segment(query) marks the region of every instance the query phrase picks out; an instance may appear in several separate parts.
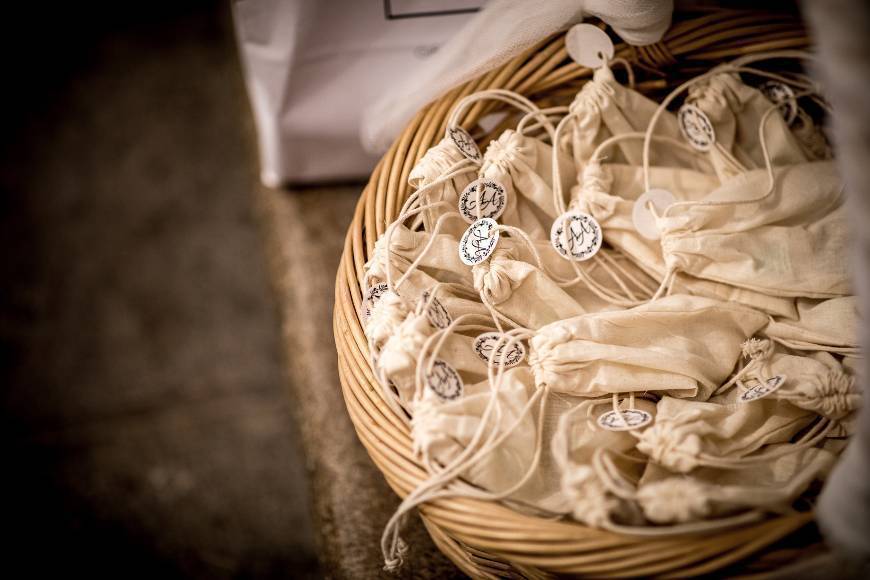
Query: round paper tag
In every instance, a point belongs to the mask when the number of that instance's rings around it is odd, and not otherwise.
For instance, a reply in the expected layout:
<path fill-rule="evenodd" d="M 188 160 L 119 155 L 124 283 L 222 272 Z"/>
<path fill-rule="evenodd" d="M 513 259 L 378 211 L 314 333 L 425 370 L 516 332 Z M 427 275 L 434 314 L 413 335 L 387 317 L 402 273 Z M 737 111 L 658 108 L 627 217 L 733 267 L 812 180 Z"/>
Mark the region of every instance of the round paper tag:
<path fill-rule="evenodd" d="M 491 355 L 493 358 L 493 364 L 500 367 L 503 359 L 505 368 L 514 367 L 522 362 L 526 355 L 526 351 L 525 347 L 521 341 L 515 341 L 506 354 L 505 351 L 509 338 L 497 332 L 487 332 L 478 336 L 475 341 L 473 346 L 474 350 L 481 359 L 488 363 Z M 494 349 L 497 349 L 496 354 L 492 354 Z"/>
<path fill-rule="evenodd" d="M 460 258 L 464 264 L 472 266 L 486 260 L 492 253 L 495 249 L 499 238 L 499 233 L 497 229 L 498 224 L 492 218 L 483 218 L 473 223 L 466 231 L 460 240 L 458 249 Z"/>
<path fill-rule="evenodd" d="M 368 319 L 374 306 L 389 288 L 386 282 L 382 283 L 379 283 L 369 287 L 365 294 L 361 309 L 362 309 L 364 319 Z"/>
<path fill-rule="evenodd" d="M 711 122 L 705 113 L 699 108 L 692 104 L 684 104 L 679 110 L 677 115 L 678 119 L 678 123 L 682 134 L 692 147 L 700 151 L 709 151 L 715 142 L 715 131 Z"/>
<path fill-rule="evenodd" d="M 797 105 L 793 89 L 788 85 L 784 83 L 770 80 L 762 84 L 759 89 L 766 98 L 774 104 L 779 105 L 780 112 L 788 125 L 792 124 L 797 115 Z"/>
<path fill-rule="evenodd" d="M 565 38 L 566 49 L 570 57 L 581 66 L 594 69 L 605 65 L 613 58 L 615 53 L 613 44 L 606 32 L 596 26 L 589 24 L 577 24 L 568 31 Z"/>
<path fill-rule="evenodd" d="M 447 328 L 452 323 L 452 318 L 447 310 L 439 300 L 427 290 L 422 293 L 421 298 L 422 303 L 426 309 L 425 311 L 430 324 L 434 327 L 441 329 Z"/>
<path fill-rule="evenodd" d="M 477 163 L 482 160 L 482 153 L 469 133 L 462 127 L 457 126 L 455 127 L 447 127 L 448 135 L 456 146 L 465 157 Z"/>
<path fill-rule="evenodd" d="M 426 385 L 430 389 L 441 399 L 447 401 L 456 399 L 462 395 L 463 387 L 462 379 L 454 368 L 443 360 L 435 359 L 431 372 L 426 375 Z"/>
<path fill-rule="evenodd" d="M 619 412 L 612 410 L 600 415 L 597 422 L 600 427 L 607 430 L 616 431 L 624 431 L 642 428 L 652 422 L 652 415 L 645 411 L 638 409 L 626 409 Z"/>
<path fill-rule="evenodd" d="M 786 379 L 785 375 L 776 375 L 756 384 L 740 395 L 738 402 L 743 403 L 747 403 L 764 398 L 778 389 L 782 386 Z"/>
<path fill-rule="evenodd" d="M 602 237 L 600 225 L 592 216 L 582 212 L 575 211 L 564 213 L 555 220 L 552 226 L 550 235 L 551 243 L 561 257 L 576 261 L 584 261 L 594 256 L 600 248 L 602 243 Z"/>
<path fill-rule="evenodd" d="M 459 199 L 459 212 L 468 223 L 472 223 L 478 219 L 485 218 L 498 219 L 506 208 L 507 195 L 505 187 L 497 181 L 490 179 L 478 179 L 469 184 L 462 192 Z"/>
<path fill-rule="evenodd" d="M 676 200 L 672 193 L 663 189 L 651 189 L 640 196 L 635 203 L 633 207 L 632 218 L 635 229 L 642 237 L 652 240 L 660 239 L 661 235 L 656 222 L 656 218 L 648 206 L 651 203 L 658 215 L 662 215 L 666 208 L 673 204 Z"/>

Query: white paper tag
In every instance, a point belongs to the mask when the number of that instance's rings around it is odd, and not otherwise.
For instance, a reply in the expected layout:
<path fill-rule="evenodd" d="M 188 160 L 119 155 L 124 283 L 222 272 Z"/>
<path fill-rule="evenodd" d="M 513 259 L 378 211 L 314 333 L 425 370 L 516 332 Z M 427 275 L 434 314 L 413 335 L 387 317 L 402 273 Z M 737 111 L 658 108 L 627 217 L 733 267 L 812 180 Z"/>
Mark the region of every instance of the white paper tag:
<path fill-rule="evenodd" d="M 493 364 L 500 367 L 503 359 L 505 368 L 514 367 L 522 362 L 526 355 L 526 349 L 522 342 L 518 340 L 512 344 L 509 350 L 505 354 L 505 349 L 510 338 L 497 332 L 487 332 L 478 336 L 475 341 L 473 347 L 477 355 L 484 361 L 489 363 L 491 355 L 493 358 Z M 494 355 L 492 354 L 494 349 L 497 349 Z"/>
<path fill-rule="evenodd" d="M 364 320 L 366 320 L 370 317 L 371 312 L 375 305 L 380 299 L 389 289 L 387 283 L 383 282 L 369 287 L 365 293 L 361 308 Z"/>
<path fill-rule="evenodd" d="M 642 428 L 651 423 L 653 418 L 651 414 L 645 411 L 638 409 L 621 410 L 618 414 L 614 409 L 599 416 L 597 422 L 600 427 L 607 430 L 616 431 L 624 431 Z"/>
<path fill-rule="evenodd" d="M 786 376 L 782 375 L 776 375 L 763 381 L 757 383 L 739 396 L 738 403 L 747 403 L 764 398 L 781 387 L 786 380 Z"/>
<path fill-rule="evenodd" d="M 766 98 L 774 104 L 779 105 L 779 109 L 783 117 L 787 124 L 791 125 L 794 121 L 797 115 L 797 111 L 798 107 L 795 98 L 795 94 L 791 86 L 781 82 L 770 80 L 759 86 L 759 89 Z"/>
<path fill-rule="evenodd" d="M 574 211 L 569 211 L 558 217 L 552 225 L 550 235 L 551 243 L 562 258 L 577 261 L 583 261 L 591 258 L 598 252 L 602 243 L 602 234 L 600 225 L 592 216 L 582 212 Z"/>
<path fill-rule="evenodd" d="M 433 295 L 427 290 L 422 293 L 421 298 L 421 303 L 424 307 L 427 318 L 432 326 L 441 329 L 447 328 L 451 324 L 452 318 L 444 305 Z"/>
<path fill-rule="evenodd" d="M 715 131 L 711 122 L 705 113 L 699 108 L 692 104 L 684 104 L 678 111 L 677 116 L 680 130 L 686 140 L 695 149 L 701 151 L 709 151 L 715 143 Z"/>
<path fill-rule="evenodd" d="M 479 164 L 482 159 L 482 153 L 469 133 L 462 127 L 457 126 L 455 127 L 447 127 L 448 135 L 456 146 L 465 157 Z"/>
<path fill-rule="evenodd" d="M 635 229 L 642 237 L 652 240 L 657 240 L 661 238 L 661 233 L 656 222 L 655 216 L 650 210 L 647 204 L 652 204 L 655 209 L 657 214 L 660 215 L 671 205 L 677 201 L 672 193 L 663 189 L 651 189 L 640 196 L 634 204 L 632 212 L 632 218 Z"/>
<path fill-rule="evenodd" d="M 498 219 L 502 214 L 506 206 L 507 194 L 505 187 L 496 180 L 480 178 L 474 181 L 466 187 L 460 195 L 458 207 L 461 215 L 468 223 L 472 223 L 481 218 Z"/>
<path fill-rule="evenodd" d="M 497 245 L 499 237 L 498 224 L 492 218 L 483 218 L 470 225 L 461 238 L 458 249 L 460 258 L 463 263 L 470 266 L 483 262 L 490 256 L 495 249 Z"/>
<path fill-rule="evenodd" d="M 462 395 L 463 389 L 463 381 L 455 369 L 446 362 L 440 359 L 436 359 L 433 363 L 431 372 L 426 375 L 425 379 L 427 387 L 441 399 L 447 401 L 456 399 Z"/>
<path fill-rule="evenodd" d="M 595 69 L 605 65 L 614 57 L 615 52 L 613 43 L 607 33 L 596 26 L 589 24 L 577 24 L 570 29 L 566 35 L 565 40 L 566 49 L 570 57 L 579 64 L 585 67 Z"/>

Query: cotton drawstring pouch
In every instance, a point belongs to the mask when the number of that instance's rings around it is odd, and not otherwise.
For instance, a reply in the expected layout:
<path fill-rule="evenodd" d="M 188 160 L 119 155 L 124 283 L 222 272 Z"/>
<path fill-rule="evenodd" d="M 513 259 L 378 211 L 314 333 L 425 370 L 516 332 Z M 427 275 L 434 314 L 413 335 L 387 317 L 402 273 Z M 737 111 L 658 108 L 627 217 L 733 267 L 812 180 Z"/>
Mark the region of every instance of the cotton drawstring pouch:
<path fill-rule="evenodd" d="M 431 476 L 408 495 L 388 523 L 381 540 L 387 570 L 395 570 L 401 563 L 403 551 L 407 549 L 398 534 L 403 520 L 410 509 L 421 503 L 445 497 L 471 497 L 490 500 L 506 500 L 511 498 L 529 505 L 548 503 L 558 506 L 561 502 L 558 494 L 547 491 L 555 488 L 541 477 L 547 470 L 538 470 L 543 449 L 543 431 L 549 390 L 529 387 L 527 366 L 507 370 L 507 361 L 516 344 L 529 336 L 521 331 L 509 331 L 501 335 L 504 349 L 492 349 L 488 362 L 489 381 L 466 388 L 450 378 L 450 373 L 436 373 L 434 384 L 430 375 L 438 364 L 442 341 L 430 342 L 423 350 L 417 372 L 417 385 L 413 406 L 415 440 L 418 452 L 423 453 Z M 456 446 L 442 438 L 444 431 L 451 431 L 466 440 L 466 445 Z M 508 453 L 496 461 L 490 470 L 488 458 L 494 453 Z M 530 438 L 526 428 L 530 417 L 535 426 L 534 437 Z M 460 321 L 456 320 L 440 332 L 445 337 Z M 486 487 L 465 483 L 471 477 L 485 482 Z M 500 466 L 506 462 L 516 468 L 509 473 Z M 528 453 L 530 439 L 533 445 L 530 457 Z M 452 401 L 463 401 L 454 407 L 450 406 Z M 510 476 L 518 476 L 517 480 L 511 481 Z M 447 454 L 436 458 L 435 453 Z M 429 345 L 433 351 L 427 354 Z M 506 423 L 501 420 L 510 417 Z"/>
<path fill-rule="evenodd" d="M 614 405 L 609 397 L 602 399 L 587 399 L 573 398 L 574 404 L 571 409 L 560 415 L 557 428 L 551 440 L 551 451 L 555 462 L 559 469 L 562 494 L 574 519 L 594 527 L 605 527 L 614 519 L 626 522 L 636 518 L 636 511 L 620 497 L 609 492 L 600 473 L 601 466 L 595 455 L 604 450 L 615 454 L 621 479 L 638 480 L 644 470 L 645 458 L 635 450 L 636 440 L 627 430 L 619 427 L 615 429 L 602 427 L 598 420 Z M 650 419 L 655 415 L 655 405 L 653 401 L 633 397 L 616 403 L 611 413 L 628 411 L 646 413 Z"/>
<path fill-rule="evenodd" d="M 657 404 L 655 423 L 640 434 L 637 448 L 652 460 L 675 473 L 689 473 L 701 466 L 736 469 L 772 459 L 780 454 L 795 452 L 813 445 L 826 435 L 827 422 L 818 422 L 795 442 L 790 441 L 816 419 L 816 414 L 778 400 L 767 398 L 754 401 L 750 404 L 709 402 L 683 399 L 665 396 Z M 778 443 L 791 444 L 774 452 L 754 453 L 766 446 Z"/>
<path fill-rule="evenodd" d="M 647 520 L 654 525 L 682 524 L 727 517 L 749 510 L 771 513 L 788 513 L 794 501 L 815 481 L 825 478 L 836 460 L 836 454 L 823 448 L 807 448 L 737 470 L 700 467 L 688 474 L 676 475 L 655 463 L 649 464 L 636 493 L 635 498 Z M 769 452 L 776 453 L 789 444 L 775 444 L 768 447 Z"/>
<path fill-rule="evenodd" d="M 449 209 L 457 206 L 461 192 L 465 190 L 475 178 L 478 165 L 465 157 L 450 137 L 444 137 L 441 141 L 427 151 L 411 170 L 408 179 L 408 185 L 426 195 L 419 201 L 426 205 L 444 201 L 443 205 L 434 205 L 419 215 L 425 230 L 432 231 L 438 218 Z M 460 221 L 453 221 L 445 226 L 444 232 L 459 237 L 465 229 Z"/>
<path fill-rule="evenodd" d="M 584 170 L 580 185 L 572 191 L 572 200 L 568 210 L 585 212 L 593 216 L 601 226 L 606 241 L 628 257 L 648 274 L 659 282 L 665 277 L 666 267 L 655 222 L 643 223 L 656 216 L 644 205 L 652 203 L 650 196 L 645 194 L 643 167 L 616 163 L 602 163 L 610 144 L 622 140 L 641 140 L 644 133 L 628 133 L 611 138 L 601 144 Z M 769 295 L 706 280 L 699 279 L 681 274 L 674 281 L 674 291 L 736 302 L 779 316 L 792 316 L 796 314 L 793 300 Z M 674 200 L 687 201 L 701 200 L 720 185 L 718 177 L 694 168 L 648 167 L 649 180 L 660 190 L 668 191 Z M 689 149 L 683 142 L 654 136 L 653 140 L 678 148 Z"/>
<path fill-rule="evenodd" d="M 766 186 L 760 170 L 744 171 L 745 167 L 735 159 L 735 176 L 703 201 L 673 203 L 660 212 L 656 219 L 669 273 L 657 296 L 670 287 L 678 272 L 726 283 L 777 296 L 832 297 L 847 294 L 848 275 L 844 275 L 843 260 L 834 258 L 843 248 L 846 232 L 841 206 L 842 188 L 831 164 L 820 162 L 775 166 L 773 157 L 783 152 L 783 122 L 777 106 L 762 98 L 755 100 L 767 107 L 758 120 L 757 140 L 767 176 Z M 650 147 L 655 126 L 669 104 L 684 90 L 727 72 L 734 73 L 747 70 L 759 75 L 773 77 L 778 76 L 737 64 L 721 66 L 712 72 L 688 81 L 670 93 L 662 102 L 650 122 L 644 142 L 645 185 L 649 188 Z M 685 132 L 689 140 L 706 140 L 705 150 L 715 145 L 720 153 L 728 148 L 718 143 L 707 118 L 702 115 L 683 115 L 699 121 Z M 818 260 L 804 269 L 795 264 L 809 258 Z M 772 52 L 755 60 L 783 55 Z M 770 248 L 779 249 L 775 256 Z"/>
<path fill-rule="evenodd" d="M 556 392 L 593 397 L 612 394 L 649 391 L 705 400 L 730 374 L 740 354 L 740 344 L 765 325 L 768 317 L 751 309 L 710 299 L 683 295 L 674 295 L 632 309 L 585 315 L 557 322 L 539 329 L 531 340 L 529 360 L 537 385 L 546 385 Z"/>
<path fill-rule="evenodd" d="M 849 419 L 861 405 L 862 395 L 853 373 L 847 369 L 830 353 L 822 351 L 810 353 L 788 349 L 765 338 L 753 338 L 743 343 L 743 357 L 746 363 L 728 382 L 718 389 L 717 394 L 712 400 L 724 403 L 750 403 L 765 398 L 773 398 L 815 413 L 827 420 L 832 426 L 827 430 L 831 436 L 841 437 L 850 433 L 851 427 Z"/>
<path fill-rule="evenodd" d="M 763 167 L 765 163 L 764 154 L 759 142 L 757 130 L 762 117 L 773 104 L 759 91 L 742 82 L 738 75 L 729 71 L 726 64 L 724 72 L 710 76 L 690 87 L 686 103 L 677 115 L 685 121 L 681 124 L 688 141 L 702 147 L 708 147 L 712 164 L 724 182 L 748 169 Z M 767 137 L 771 160 L 774 165 L 788 165 L 808 161 L 800 145 L 791 132 L 781 115 L 777 115 L 767 122 Z M 707 135 L 695 135 L 687 128 L 694 122 L 704 125 L 709 122 L 713 143 L 706 144 Z M 691 118 L 700 114 L 707 118 Z"/>
<path fill-rule="evenodd" d="M 613 136 L 645 130 L 657 107 L 656 103 L 640 93 L 619 83 L 608 65 L 596 69 L 591 80 L 584 84 L 569 108 L 569 113 L 557 127 L 557 138 L 561 149 L 571 153 L 577 172 L 581 172 L 600 143 Z M 692 156 L 677 148 L 660 148 L 655 151 L 654 164 L 659 166 L 690 167 L 697 163 Z M 632 141 L 620 141 L 612 154 L 613 161 L 639 166 L 642 158 L 642 148 L 640 143 Z M 680 139 L 676 118 L 669 114 L 662 116 L 657 134 L 674 139 Z"/>
<path fill-rule="evenodd" d="M 753 170 L 733 179 L 712 193 L 702 202 L 676 203 L 668 207 L 658 221 L 665 260 L 670 275 L 679 272 L 776 296 L 818 298 L 832 298 L 850 294 L 850 274 L 846 257 L 849 240 L 841 183 L 832 162 L 815 162 L 776 168 L 769 173 L 762 170 Z"/>
<path fill-rule="evenodd" d="M 522 416 L 535 392 L 527 365 L 505 371 L 502 387 L 498 388 L 499 408 L 499 419 L 483 429 L 488 433 L 505 436 L 503 440 L 488 453 L 475 462 L 471 462 L 460 475 L 463 480 L 491 493 L 497 493 L 516 487 L 503 498 L 523 510 L 552 515 L 566 512 L 567 505 L 559 487 L 558 478 L 551 461 L 541 458 L 549 453 L 543 447 L 551 436 L 547 424 L 554 422 L 553 412 L 546 406 L 533 408 Z M 412 433 L 415 447 L 422 455 L 425 463 L 435 466 L 447 465 L 468 448 L 481 427 L 486 408 L 490 403 L 489 385 L 482 383 L 468 386 L 463 397 L 454 401 L 441 402 L 427 395 L 413 407 Z M 523 484 L 517 487 L 516 483 L 523 480 Z M 440 470 L 433 467 L 433 473 Z"/>
<path fill-rule="evenodd" d="M 552 163 L 558 163 L 562 169 L 554 173 L 562 180 L 561 187 L 567 190 L 575 180 L 570 157 L 562 153 L 554 154 L 552 146 L 540 139 L 509 128 L 496 139 L 490 142 L 483 156 L 483 160 L 479 175 L 493 199 L 492 203 L 497 203 L 498 193 L 491 188 L 502 187 L 507 191 L 505 208 L 498 219 L 500 223 L 520 228 L 534 239 L 547 239 L 551 223 L 556 216 L 553 204 Z M 476 204 L 476 192 L 468 195 L 471 206 L 468 210 L 468 215 L 474 215 Z"/>
<path fill-rule="evenodd" d="M 775 341 L 795 350 L 822 351 L 854 356 L 859 355 L 858 333 L 859 313 L 854 295 L 824 300 L 798 299 L 796 317 L 776 317 L 765 330 L 765 334 Z"/>

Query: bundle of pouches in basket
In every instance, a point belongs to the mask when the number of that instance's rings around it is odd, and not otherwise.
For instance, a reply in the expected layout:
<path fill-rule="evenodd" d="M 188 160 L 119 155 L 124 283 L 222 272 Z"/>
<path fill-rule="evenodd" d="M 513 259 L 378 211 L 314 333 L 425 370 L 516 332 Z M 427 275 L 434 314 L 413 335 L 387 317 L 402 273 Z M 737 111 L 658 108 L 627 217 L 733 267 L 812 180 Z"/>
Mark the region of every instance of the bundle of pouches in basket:
<path fill-rule="evenodd" d="M 755 68 L 721 65 L 680 88 L 689 92 L 678 111 L 670 112 L 678 91 L 658 103 L 619 82 L 605 64 L 567 106 L 541 109 L 524 97 L 502 90 L 473 94 L 456 104 L 443 139 L 421 157 L 409 175 L 413 192 L 373 248 L 360 281 L 363 297 L 361 313 L 374 371 L 385 397 L 410 428 L 414 452 L 429 476 L 406 497 L 385 530 L 382 545 L 389 569 L 399 565 L 406 546 L 398 536 L 402 521 L 413 507 L 438 498 L 469 497 L 504 502 L 518 510 L 544 516 L 573 518 L 586 525 L 640 535 L 665 535 L 720 529 L 791 511 L 828 472 L 846 443 L 862 399 L 856 372 L 858 315 L 846 265 L 849 241 L 841 180 L 808 128 L 817 129 L 800 105 L 808 84 Z M 491 98 L 520 109 L 521 118 L 481 148 L 458 123 L 472 105 Z M 740 74 L 774 78 L 787 88 L 771 93 L 749 85 Z"/>

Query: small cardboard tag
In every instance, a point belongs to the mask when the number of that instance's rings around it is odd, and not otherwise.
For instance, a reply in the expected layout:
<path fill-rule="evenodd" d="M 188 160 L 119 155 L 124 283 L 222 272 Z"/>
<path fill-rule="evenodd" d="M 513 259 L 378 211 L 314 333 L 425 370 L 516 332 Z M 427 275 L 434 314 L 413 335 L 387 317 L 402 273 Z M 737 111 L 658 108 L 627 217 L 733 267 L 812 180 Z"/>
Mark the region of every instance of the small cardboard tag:
<path fill-rule="evenodd" d="M 498 219 L 505 210 L 507 199 L 507 193 L 505 187 L 497 181 L 492 179 L 477 179 L 467 186 L 460 195 L 458 207 L 461 215 L 468 223 L 474 223 L 477 219 L 485 218 Z"/>
<path fill-rule="evenodd" d="M 593 257 L 600 249 L 602 242 L 602 234 L 600 225 L 592 216 L 582 212 L 574 211 L 564 213 L 555 220 L 552 226 L 550 236 L 553 247 L 565 259 L 577 261 L 584 261 Z"/>
<path fill-rule="evenodd" d="M 598 27 L 590 24 L 577 24 L 570 29 L 566 35 L 565 42 L 567 52 L 574 61 L 587 68 L 596 69 L 606 65 L 614 57 L 615 51 L 613 43 L 607 33 Z"/>
<path fill-rule="evenodd" d="M 625 431 L 637 429 L 644 427 L 651 423 L 653 418 L 651 414 L 645 411 L 638 409 L 621 410 L 618 414 L 614 409 L 599 416 L 597 422 L 601 428 L 612 431 Z"/>
<path fill-rule="evenodd" d="M 782 375 L 776 375 L 755 384 L 749 388 L 739 396 L 738 403 L 747 403 L 761 399 L 766 397 L 780 388 L 786 380 L 786 376 Z"/>
<path fill-rule="evenodd" d="M 468 132 L 463 127 L 448 127 L 448 135 L 459 150 L 465 157 L 479 164 L 482 159 L 482 154 L 476 143 Z"/>
<path fill-rule="evenodd" d="M 652 204 L 658 215 L 662 215 L 665 210 L 676 201 L 672 193 L 663 189 L 651 189 L 640 196 L 633 206 L 632 215 L 633 224 L 637 232 L 646 239 L 657 240 L 661 238 L 661 233 L 658 227 L 655 216 L 649 208 L 649 204 Z"/>
<path fill-rule="evenodd" d="M 702 110 L 693 104 L 684 104 L 678 111 L 677 116 L 680 130 L 686 140 L 691 146 L 697 150 L 706 152 L 712 148 L 716 141 L 715 130 L 710 120 Z"/>
<path fill-rule="evenodd" d="M 466 265 L 473 266 L 488 259 L 497 246 L 499 238 L 498 224 L 493 219 L 483 218 L 470 225 L 460 240 L 458 250 L 461 261 Z"/>
<path fill-rule="evenodd" d="M 473 345 L 475 353 L 484 361 L 489 363 L 491 355 L 494 366 L 500 366 L 503 359 L 505 368 L 514 367 L 522 362 L 526 355 L 526 349 L 522 342 L 518 340 L 512 344 L 509 350 L 505 354 L 505 349 L 509 341 L 508 337 L 497 332 L 487 332 L 478 336 Z M 492 353 L 496 350 L 495 354 Z"/>
<path fill-rule="evenodd" d="M 461 396 L 463 391 L 463 381 L 455 369 L 446 362 L 440 359 L 436 359 L 433 363 L 431 372 L 427 374 L 425 378 L 427 387 L 441 399 L 445 401 L 455 400 Z"/>

